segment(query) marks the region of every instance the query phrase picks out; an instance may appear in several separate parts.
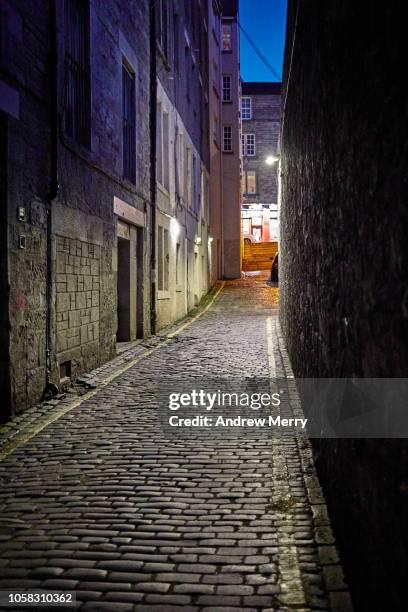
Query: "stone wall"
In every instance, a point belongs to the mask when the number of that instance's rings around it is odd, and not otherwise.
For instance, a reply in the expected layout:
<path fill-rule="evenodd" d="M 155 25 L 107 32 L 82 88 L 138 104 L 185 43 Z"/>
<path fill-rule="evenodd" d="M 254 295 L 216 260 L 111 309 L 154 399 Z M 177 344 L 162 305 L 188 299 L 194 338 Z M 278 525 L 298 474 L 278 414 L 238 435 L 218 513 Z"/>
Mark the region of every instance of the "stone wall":
<path fill-rule="evenodd" d="M 68 362 L 72 378 L 114 357 L 117 325 L 117 253 L 118 215 L 114 208 L 114 198 L 119 198 L 129 215 L 121 221 L 139 229 L 143 235 L 143 244 L 137 255 L 143 258 L 138 309 L 138 334 L 150 334 L 150 63 L 149 0 L 143 0 L 128 6 L 111 3 L 89 2 L 89 30 L 91 101 L 90 126 L 91 140 L 89 149 L 79 144 L 65 134 L 66 86 L 64 1 L 55 2 L 57 27 L 58 151 L 58 195 L 51 203 L 51 260 L 52 280 L 50 330 L 51 381 L 60 386 L 63 370 L 60 366 Z M 7 212 L 8 242 L 6 265 L 1 268 L 1 286 L 10 287 L 5 306 L 9 313 L 10 335 L 0 361 L 9 365 L 10 403 L 0 411 L 2 421 L 40 401 L 46 384 L 47 258 L 47 224 L 46 201 L 51 188 L 50 139 L 51 132 L 49 48 L 52 31 L 48 2 L 41 0 L 5 2 L 1 4 L 1 32 L 0 65 L 8 86 L 13 88 L 18 103 L 1 122 L 2 152 L 7 139 L 5 178 L 1 177 L 1 191 Z M 134 183 L 124 178 L 122 156 L 122 64 L 124 60 L 134 69 L 136 116 L 136 179 Z M 8 326 L 7 315 L 0 321 Z"/>
<path fill-rule="evenodd" d="M 256 171 L 256 186 L 257 190 L 255 194 L 245 194 L 242 201 L 246 204 L 255 203 L 278 203 L 278 163 L 271 166 L 265 163 L 266 158 L 271 155 L 279 154 L 280 115 L 281 109 L 281 95 L 257 94 L 251 93 L 251 83 L 243 83 L 242 95 L 250 97 L 252 101 L 252 120 L 242 120 L 242 133 L 255 134 L 256 144 L 256 155 L 243 157 L 243 171 Z"/>
<path fill-rule="evenodd" d="M 290 0 L 288 14 L 288 36 L 286 44 L 282 152 L 281 267 L 281 297 L 280 318 L 296 376 L 306 377 L 407 377 L 408 368 L 408 314 L 407 303 L 408 253 L 406 236 L 408 224 L 406 168 L 408 162 L 405 85 L 400 71 L 402 50 L 406 36 L 404 22 L 396 7 L 351 0 L 316 2 Z M 357 610 L 403 610 L 407 604 L 403 596 L 407 567 L 406 521 L 407 511 L 407 442 L 394 440 L 316 440 L 317 463 L 330 507 Z"/>

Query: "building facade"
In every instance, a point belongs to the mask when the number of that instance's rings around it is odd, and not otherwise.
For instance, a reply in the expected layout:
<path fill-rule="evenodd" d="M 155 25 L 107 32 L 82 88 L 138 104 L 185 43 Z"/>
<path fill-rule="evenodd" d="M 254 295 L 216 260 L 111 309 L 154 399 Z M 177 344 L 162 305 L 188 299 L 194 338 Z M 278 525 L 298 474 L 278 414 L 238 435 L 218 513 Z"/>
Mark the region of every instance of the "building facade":
<path fill-rule="evenodd" d="M 242 132 L 242 154 L 243 158 L 242 179 L 242 225 L 244 240 L 252 242 L 262 242 L 277 241 L 279 232 L 278 223 L 278 176 L 280 145 L 279 141 L 281 114 L 281 84 L 272 82 L 243 82 L 242 87 L 241 110 Z"/>
<path fill-rule="evenodd" d="M 81 373 L 92 369 L 114 356 L 116 341 L 127 341 L 150 333 L 150 66 L 149 1 L 143 0 L 123 8 L 116 4 L 68 0 L 25 2 L 4 0 L 1 5 L 0 96 L 2 254 L 1 272 L 1 390 L 4 399 L 1 420 L 5 420 L 49 394 L 56 393 Z"/>
<path fill-rule="evenodd" d="M 220 0 L 208 0 L 209 44 L 209 117 L 210 173 L 211 177 L 210 184 L 210 232 L 209 245 L 210 267 L 210 284 L 212 285 L 219 279 L 223 278 L 222 254 L 223 232 L 223 175 L 222 130 L 221 122 L 222 114 L 222 57 L 221 44 L 222 46 L 221 27 L 222 6 Z"/>
<path fill-rule="evenodd" d="M 223 232 L 223 267 L 222 272 L 223 278 L 230 279 L 241 277 L 241 229 L 240 224 L 241 190 L 240 183 L 241 174 L 240 117 L 239 35 L 238 16 L 238 0 L 223 0 L 222 5 L 222 134 L 223 193 L 222 208 Z"/>
<path fill-rule="evenodd" d="M 4 421 L 28 407 L 69 387 L 72 381 L 114 357 L 118 346 L 150 335 L 195 308 L 216 280 L 240 275 L 240 243 L 239 58 L 237 4 L 215 0 L 141 0 L 130 5 L 82 0 L 30 1 L 4 0 L 0 7 L 0 160 L 1 234 L 0 295 L 1 305 L 0 382 L 3 404 L 0 420 Z M 231 76 L 231 98 L 227 100 L 225 75 Z"/>
<path fill-rule="evenodd" d="M 156 136 L 156 182 L 157 228 L 156 267 L 157 303 L 156 308 L 158 328 L 180 318 L 198 304 L 209 288 L 209 106 L 208 39 L 208 0 L 193 3 L 187 0 L 181 2 L 158 0 L 156 4 L 157 79 Z"/>

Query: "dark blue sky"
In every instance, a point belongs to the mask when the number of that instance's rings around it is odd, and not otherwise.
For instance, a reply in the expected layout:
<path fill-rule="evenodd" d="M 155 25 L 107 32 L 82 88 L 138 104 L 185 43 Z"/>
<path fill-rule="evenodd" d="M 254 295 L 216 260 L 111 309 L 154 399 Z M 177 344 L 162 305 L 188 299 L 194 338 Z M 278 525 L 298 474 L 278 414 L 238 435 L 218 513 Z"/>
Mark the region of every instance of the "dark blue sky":
<path fill-rule="evenodd" d="M 285 39 L 286 15 L 287 0 L 240 0 L 239 6 L 240 16 L 240 23 L 255 44 L 281 77 L 282 71 L 283 58 Z M 241 32 L 240 46 L 241 58 L 241 76 L 244 81 L 277 81 L 274 75 L 263 63 Z"/>

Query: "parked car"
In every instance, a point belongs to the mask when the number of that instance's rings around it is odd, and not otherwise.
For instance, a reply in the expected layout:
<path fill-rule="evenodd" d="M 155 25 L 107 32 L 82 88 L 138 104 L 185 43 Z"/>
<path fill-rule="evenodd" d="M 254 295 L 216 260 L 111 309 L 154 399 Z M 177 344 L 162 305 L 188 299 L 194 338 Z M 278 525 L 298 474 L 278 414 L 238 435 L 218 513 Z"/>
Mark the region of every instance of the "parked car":
<path fill-rule="evenodd" d="M 279 282 L 278 265 L 279 254 L 278 251 L 272 259 L 271 257 L 272 261 L 270 279 L 271 282 Z"/>

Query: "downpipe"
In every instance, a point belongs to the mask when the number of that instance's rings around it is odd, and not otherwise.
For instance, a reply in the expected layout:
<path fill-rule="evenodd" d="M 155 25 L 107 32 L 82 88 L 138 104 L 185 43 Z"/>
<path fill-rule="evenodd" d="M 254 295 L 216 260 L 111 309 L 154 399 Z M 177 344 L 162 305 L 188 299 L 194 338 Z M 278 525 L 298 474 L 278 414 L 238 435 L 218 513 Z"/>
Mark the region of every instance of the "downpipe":
<path fill-rule="evenodd" d="M 157 328 L 157 303 L 156 299 L 157 279 L 156 242 L 157 233 L 156 186 L 156 124 L 157 120 L 156 115 L 157 83 L 156 40 L 156 0 L 150 0 L 149 14 L 150 30 L 150 117 L 149 123 L 150 131 L 150 204 L 151 208 L 150 231 L 151 252 L 150 257 L 151 291 L 150 296 L 150 326 L 152 335 L 156 334 Z"/>
<path fill-rule="evenodd" d="M 52 301 L 53 289 L 52 285 L 53 275 L 52 244 L 52 213 L 53 203 L 57 197 L 59 192 L 58 167 L 58 93 L 57 89 L 58 75 L 57 37 L 55 0 L 49 0 L 49 33 L 50 31 L 48 66 L 49 89 L 50 97 L 49 101 L 50 115 L 50 180 L 49 191 L 46 196 L 46 355 L 46 378 L 43 399 L 49 399 L 59 392 L 58 386 L 51 380 L 52 360 Z"/>

